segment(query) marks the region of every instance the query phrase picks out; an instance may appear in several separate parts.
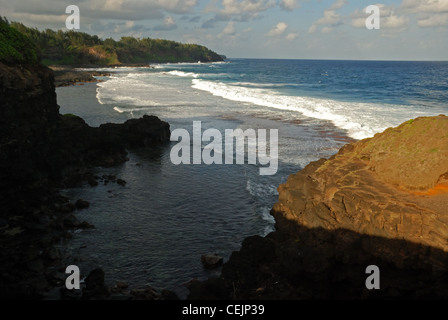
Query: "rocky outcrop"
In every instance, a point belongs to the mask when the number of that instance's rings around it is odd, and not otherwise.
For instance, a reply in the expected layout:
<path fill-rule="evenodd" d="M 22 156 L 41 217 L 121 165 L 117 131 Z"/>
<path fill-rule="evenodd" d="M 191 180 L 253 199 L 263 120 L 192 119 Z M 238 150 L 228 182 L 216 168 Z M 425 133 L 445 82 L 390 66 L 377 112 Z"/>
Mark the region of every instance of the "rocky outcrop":
<path fill-rule="evenodd" d="M 88 70 L 77 70 L 73 67 L 61 66 L 50 66 L 54 73 L 55 81 L 55 87 L 70 86 L 76 84 L 82 84 L 88 82 L 101 82 L 95 77 L 102 76 L 110 76 L 110 72 L 101 72 L 94 69 Z"/>
<path fill-rule="evenodd" d="M 214 269 L 218 267 L 222 264 L 223 260 L 223 258 L 217 254 L 205 254 L 201 256 L 201 262 L 206 269 Z"/>
<path fill-rule="evenodd" d="M 287 182 L 279 187 L 279 199 L 271 211 L 276 220 L 276 231 L 263 238 L 256 236 L 245 240 L 240 251 L 233 253 L 228 262 L 224 264 L 221 277 L 191 288 L 190 299 L 214 297 L 253 299 L 342 298 L 350 299 L 373 298 L 448 298 L 448 210 L 448 117 L 442 115 L 435 117 L 421 117 L 385 131 L 371 138 L 346 145 L 334 157 L 313 162 L 297 173 L 289 176 Z M 377 265 L 380 270 L 381 285 L 379 290 L 370 290 L 365 287 L 366 269 L 368 265 Z"/>
<path fill-rule="evenodd" d="M 61 258 L 60 253 L 52 246 L 62 237 L 70 237 L 69 228 L 91 228 L 91 224 L 77 221 L 72 212 L 86 207 L 89 204 L 81 200 L 75 202 L 59 195 L 58 188 L 73 186 L 83 181 L 87 181 L 92 185 L 98 184 L 90 172 L 92 167 L 117 165 L 126 161 L 127 150 L 131 148 L 150 147 L 169 141 L 169 124 L 155 117 L 145 116 L 140 119 L 132 119 L 123 124 L 108 124 L 95 128 L 88 126 L 83 119 L 73 115 L 60 115 L 56 99 L 53 71 L 37 64 L 32 65 L 13 63 L 6 64 L 0 61 L 0 247 L 0 298 L 30 298 L 41 297 L 50 286 L 60 283 L 61 279 L 47 269 Z M 120 179 L 120 184 L 126 183 Z"/>
<path fill-rule="evenodd" d="M 440 249 L 447 252 L 448 214 L 446 207 L 448 200 L 448 116 L 418 118 L 386 131 L 371 138 L 347 145 L 329 160 L 322 160 L 312 164 L 302 171 L 289 177 L 287 182 L 279 187 L 279 200 L 273 209 L 276 216 L 280 215 L 307 228 L 322 228 L 326 230 L 346 229 L 365 235 L 381 237 L 389 239 L 400 239 Z M 384 247 L 380 255 L 398 265 L 422 255 L 421 253 Z M 430 253 L 426 255 L 435 269 L 447 267 L 445 255 L 438 257 Z"/>

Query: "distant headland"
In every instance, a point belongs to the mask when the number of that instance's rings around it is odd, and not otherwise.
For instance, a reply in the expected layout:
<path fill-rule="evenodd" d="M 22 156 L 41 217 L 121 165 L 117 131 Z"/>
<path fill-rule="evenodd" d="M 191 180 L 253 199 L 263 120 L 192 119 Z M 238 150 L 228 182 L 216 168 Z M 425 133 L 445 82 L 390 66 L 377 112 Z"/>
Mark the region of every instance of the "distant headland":
<path fill-rule="evenodd" d="M 137 38 L 126 36 L 117 41 L 111 38 L 103 40 L 97 36 L 71 30 L 67 31 L 46 29 L 42 32 L 36 28 L 30 28 L 19 22 L 10 22 L 2 17 L 2 21 L 29 38 L 41 59 L 42 64 L 47 65 L 96 66 L 106 66 L 137 65 L 155 63 L 199 62 L 212 62 L 223 61 L 223 56 L 201 45 L 195 44 L 185 44 L 170 40 L 146 38 Z"/>

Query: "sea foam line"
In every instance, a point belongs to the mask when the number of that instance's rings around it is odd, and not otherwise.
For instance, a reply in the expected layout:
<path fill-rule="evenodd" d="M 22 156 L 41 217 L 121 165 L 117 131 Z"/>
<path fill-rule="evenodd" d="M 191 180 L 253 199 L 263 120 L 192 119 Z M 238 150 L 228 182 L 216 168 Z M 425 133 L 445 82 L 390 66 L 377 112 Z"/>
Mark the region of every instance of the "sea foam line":
<path fill-rule="evenodd" d="M 383 131 L 387 128 L 398 124 L 408 119 L 410 114 L 403 115 L 403 106 L 388 105 L 387 107 L 378 104 L 358 102 L 344 102 L 333 100 L 308 97 L 294 96 L 283 95 L 273 90 L 254 88 L 250 88 L 225 84 L 221 82 L 216 82 L 199 79 L 192 79 L 192 87 L 196 89 L 206 91 L 212 94 L 229 100 L 250 103 L 271 108 L 300 112 L 306 117 L 330 121 L 336 126 L 347 131 L 347 134 L 354 139 L 361 139 L 373 136 L 376 133 Z M 414 113 L 420 115 L 418 111 Z"/>

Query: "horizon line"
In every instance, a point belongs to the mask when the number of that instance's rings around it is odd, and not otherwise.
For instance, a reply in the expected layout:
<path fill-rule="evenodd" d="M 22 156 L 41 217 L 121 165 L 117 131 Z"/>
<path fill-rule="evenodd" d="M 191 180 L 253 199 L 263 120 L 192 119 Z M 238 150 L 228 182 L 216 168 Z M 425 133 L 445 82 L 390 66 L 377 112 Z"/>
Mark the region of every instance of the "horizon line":
<path fill-rule="evenodd" d="M 227 57 L 227 58 L 223 60 L 239 59 L 243 59 L 262 60 L 298 60 L 321 61 L 360 61 L 383 62 L 448 62 L 448 58 L 447 60 L 439 60 L 409 59 L 402 60 L 392 59 L 353 59 L 349 58 L 345 59 L 339 58 L 287 58 L 279 58 L 265 57 L 261 58 L 245 57 Z"/>

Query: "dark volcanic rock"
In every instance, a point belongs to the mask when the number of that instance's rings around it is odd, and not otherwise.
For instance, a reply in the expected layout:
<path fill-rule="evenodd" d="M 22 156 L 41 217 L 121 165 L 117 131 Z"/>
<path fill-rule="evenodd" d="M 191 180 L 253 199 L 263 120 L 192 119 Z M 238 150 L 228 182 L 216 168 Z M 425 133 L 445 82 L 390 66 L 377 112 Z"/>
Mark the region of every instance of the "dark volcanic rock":
<path fill-rule="evenodd" d="M 50 66 L 54 73 L 55 79 L 55 86 L 57 87 L 75 85 L 73 84 L 88 82 L 100 82 L 94 76 L 108 76 L 111 74 L 107 72 L 99 72 L 94 70 L 82 71 L 77 70 L 72 67 L 60 66 Z"/>
<path fill-rule="evenodd" d="M 91 204 L 87 201 L 80 199 L 78 199 L 75 204 L 76 208 L 79 210 L 85 209 L 89 207 L 90 205 Z"/>
<path fill-rule="evenodd" d="M 123 124 L 104 124 L 99 127 L 99 134 L 107 136 L 113 136 L 115 141 L 121 142 L 130 148 L 137 148 L 148 147 L 160 144 L 169 140 L 170 136 L 170 132 L 168 123 L 160 121 L 157 117 L 145 115 L 139 119 L 132 119 L 128 120 Z"/>
<path fill-rule="evenodd" d="M 95 268 L 97 269 L 92 270 L 86 278 L 85 283 L 86 287 L 83 291 L 83 299 L 91 299 L 102 300 L 106 299 L 111 295 L 110 290 L 105 284 L 105 275 L 104 271 L 100 268 Z"/>
<path fill-rule="evenodd" d="M 216 254 L 205 254 L 201 256 L 201 261 L 205 268 L 210 269 L 214 269 L 218 267 L 222 264 L 223 260 L 224 259 L 220 256 Z"/>
<path fill-rule="evenodd" d="M 170 130 L 168 124 L 155 117 L 147 116 L 141 119 L 134 119 L 124 124 L 118 124 L 97 128 L 89 127 L 82 118 L 71 115 L 60 116 L 56 98 L 53 71 L 41 65 L 7 64 L 0 62 L 0 248 L 0 298 L 39 298 L 45 296 L 49 283 L 46 279 L 54 279 L 47 272 L 47 268 L 57 262 L 52 246 L 63 237 L 71 237 L 68 228 L 89 228 L 94 227 L 86 222 L 81 223 L 69 213 L 88 205 L 84 202 L 72 203 L 59 195 L 57 188 L 75 186 L 86 180 L 93 186 L 98 183 L 89 170 L 96 166 L 110 166 L 120 164 L 126 161 L 127 149 L 131 148 L 152 146 L 169 141 Z"/>

